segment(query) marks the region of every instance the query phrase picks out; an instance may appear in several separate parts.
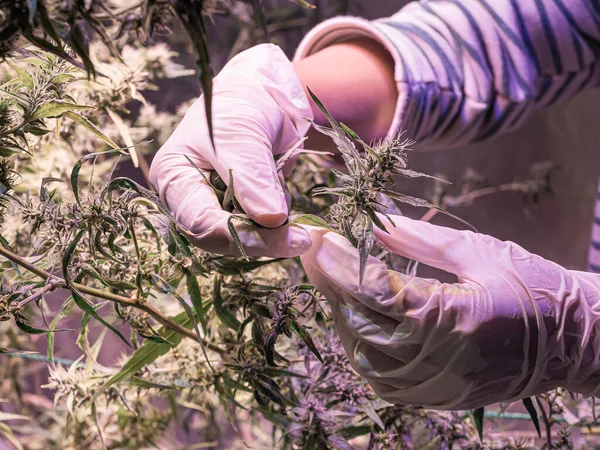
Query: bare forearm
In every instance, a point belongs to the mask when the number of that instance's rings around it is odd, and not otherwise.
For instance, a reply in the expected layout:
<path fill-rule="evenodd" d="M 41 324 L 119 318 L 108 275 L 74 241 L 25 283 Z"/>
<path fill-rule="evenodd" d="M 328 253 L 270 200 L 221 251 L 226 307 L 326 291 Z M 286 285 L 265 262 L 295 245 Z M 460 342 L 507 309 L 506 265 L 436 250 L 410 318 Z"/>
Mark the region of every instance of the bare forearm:
<path fill-rule="evenodd" d="M 387 50 L 374 40 L 363 38 L 330 46 L 304 59 L 294 62 L 296 72 L 303 86 L 311 89 L 324 104 L 336 120 L 344 123 L 355 131 L 366 141 L 383 137 L 388 133 L 394 114 L 398 94 L 394 80 L 394 62 Z M 317 124 L 326 124 L 326 119 L 313 102 L 312 106 Z M 310 136 L 312 143 L 318 138 Z"/>

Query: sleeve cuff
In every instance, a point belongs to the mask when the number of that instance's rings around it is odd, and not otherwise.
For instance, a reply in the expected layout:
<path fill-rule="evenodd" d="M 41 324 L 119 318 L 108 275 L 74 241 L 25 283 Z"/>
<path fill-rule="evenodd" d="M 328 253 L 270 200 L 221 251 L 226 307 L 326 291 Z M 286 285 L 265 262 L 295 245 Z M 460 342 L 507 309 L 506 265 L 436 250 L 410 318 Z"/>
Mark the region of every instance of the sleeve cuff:
<path fill-rule="evenodd" d="M 347 16 L 340 16 L 323 22 L 312 29 L 303 39 L 296 50 L 293 61 L 301 60 L 325 48 L 335 44 L 359 37 L 367 37 L 375 40 L 388 50 L 394 61 L 395 67 L 394 72 L 399 95 L 397 101 L 393 120 L 388 133 L 388 137 L 396 136 L 401 127 L 400 119 L 407 106 L 408 96 L 406 85 L 403 81 L 404 77 L 401 71 L 402 65 L 398 51 L 392 42 L 370 21 L 359 18 Z"/>

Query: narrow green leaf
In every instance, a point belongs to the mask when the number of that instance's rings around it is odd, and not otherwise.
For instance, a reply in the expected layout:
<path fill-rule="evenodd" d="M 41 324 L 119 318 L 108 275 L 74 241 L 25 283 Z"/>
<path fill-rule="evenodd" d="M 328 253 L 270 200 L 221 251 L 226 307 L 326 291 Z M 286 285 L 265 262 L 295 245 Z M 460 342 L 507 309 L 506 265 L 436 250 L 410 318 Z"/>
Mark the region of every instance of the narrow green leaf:
<path fill-rule="evenodd" d="M 358 218 L 364 223 L 360 224 L 359 233 L 357 237 L 357 247 L 359 251 L 360 264 L 359 269 L 359 286 L 362 286 L 363 279 L 367 261 L 373 247 L 375 240 L 373 232 L 373 223 L 370 217 L 363 214 Z"/>
<path fill-rule="evenodd" d="M 257 408 L 266 420 L 267 420 L 275 425 L 284 429 L 288 428 L 292 423 L 291 419 L 284 414 L 280 414 L 272 410 L 262 407 Z"/>
<path fill-rule="evenodd" d="M 47 330 L 39 329 L 34 327 L 29 324 L 25 317 L 19 314 L 15 318 L 15 322 L 19 329 L 25 333 L 28 334 L 43 334 L 47 332 Z"/>
<path fill-rule="evenodd" d="M 93 133 L 102 140 L 108 145 L 114 149 L 119 149 L 120 147 L 111 139 L 107 136 L 97 127 L 93 123 L 83 116 L 73 111 L 69 111 L 63 114 L 86 128 Z"/>
<path fill-rule="evenodd" d="M 21 444 L 17 438 L 12 432 L 10 428 L 9 428 L 7 424 L 0 422 L 0 436 L 2 436 L 9 442 L 18 450 L 24 450 L 23 446 Z"/>
<path fill-rule="evenodd" d="M 178 301 L 188 315 L 192 324 L 193 324 L 197 339 L 200 345 L 208 366 L 214 371 L 215 371 L 212 365 L 211 365 L 199 327 L 193 311 L 187 303 L 175 290 L 168 282 L 156 274 L 151 274 L 151 279 L 156 287 L 164 292 L 173 295 Z"/>
<path fill-rule="evenodd" d="M 311 351 L 319 360 L 319 361 L 323 363 L 323 360 L 311 337 L 303 326 L 298 325 L 294 320 L 289 320 L 288 323 L 292 331 L 299 336 Z"/>
<path fill-rule="evenodd" d="M 472 230 L 472 231 L 477 233 L 478 232 L 477 228 L 464 219 L 461 218 L 453 214 L 442 208 L 436 206 L 432 206 L 433 209 L 437 210 L 446 215 L 462 223 Z"/>
<path fill-rule="evenodd" d="M 73 239 L 66 248 L 63 253 L 62 261 L 62 270 L 64 279 L 67 284 L 68 285 L 72 284 L 68 268 L 69 265 L 79 242 L 87 231 L 87 228 L 82 230 L 78 231 Z"/>
<path fill-rule="evenodd" d="M 106 112 L 109 116 L 115 125 L 124 142 L 129 155 L 135 168 L 139 168 L 139 158 L 137 150 L 135 145 L 130 135 L 129 128 L 120 115 L 113 111 L 109 108 L 104 108 Z"/>
<path fill-rule="evenodd" d="M 255 270 L 260 267 L 285 260 L 287 258 L 280 258 L 265 260 L 256 260 L 244 261 L 239 259 L 223 256 L 216 256 L 210 259 L 211 266 L 219 273 L 226 275 L 237 275 Z"/>
<path fill-rule="evenodd" d="M 98 35 L 103 43 L 108 49 L 112 57 L 116 59 L 119 62 L 123 63 L 123 60 L 119 52 L 113 42 L 113 39 L 108 35 L 103 26 L 101 22 L 88 12 L 86 8 L 79 8 L 79 11 L 85 20 L 87 26 L 95 31 Z"/>
<path fill-rule="evenodd" d="M 52 83 L 57 84 L 59 84 L 71 82 L 77 80 L 76 76 L 70 73 L 60 73 L 52 78 Z"/>
<path fill-rule="evenodd" d="M 222 203 L 222 208 L 225 210 L 229 210 L 229 203 L 233 203 L 234 193 L 234 187 L 233 170 L 229 168 L 229 183 L 225 191 Z"/>
<path fill-rule="evenodd" d="M 356 140 L 360 140 L 360 137 L 351 129 L 343 123 L 340 123 L 340 125 L 344 130 L 351 138 Z"/>
<path fill-rule="evenodd" d="M 252 324 L 251 332 L 252 340 L 255 344 L 259 346 L 263 346 L 264 342 L 265 334 L 264 327 L 261 320 L 257 318 Z"/>
<path fill-rule="evenodd" d="M 75 304 L 83 311 L 91 315 L 95 319 L 119 337 L 127 346 L 132 347 L 131 343 L 122 335 L 122 333 L 104 319 L 97 313 L 95 309 L 83 296 L 74 287 L 70 287 Z"/>
<path fill-rule="evenodd" d="M 320 100 L 319 99 L 311 90 L 311 89 L 307 87 L 308 92 L 312 99 L 333 127 L 333 125 L 335 125 L 339 126 L 339 124 L 331 115 Z"/>
<path fill-rule="evenodd" d="M 15 64 L 11 63 L 10 61 L 6 61 L 9 66 L 16 72 L 20 80 L 27 88 L 32 89 L 34 88 L 34 81 L 32 76 L 24 69 Z"/>
<path fill-rule="evenodd" d="M 152 191 L 144 187 L 132 180 L 124 177 L 120 177 L 112 180 L 103 190 L 102 194 L 103 196 L 109 194 L 113 191 L 120 189 L 127 189 L 132 190 L 139 194 L 142 197 L 150 201 L 166 216 L 171 220 L 171 214 L 169 210 L 161 201 L 158 195 Z M 107 153 L 114 152 L 117 150 L 106 152 Z M 180 223 L 177 225 L 183 228 Z"/>
<path fill-rule="evenodd" d="M 358 426 L 350 426 L 343 428 L 339 430 L 339 434 L 346 439 L 350 440 L 357 437 L 366 435 L 372 432 L 372 427 L 368 425 L 362 425 Z"/>
<path fill-rule="evenodd" d="M 483 441 L 483 429 L 484 411 L 484 407 L 480 407 L 472 411 L 473 416 L 477 431 L 481 442 Z"/>
<path fill-rule="evenodd" d="M 389 234 L 385 226 L 381 221 L 372 208 L 368 207 L 364 209 L 366 210 L 365 211 L 369 216 L 375 225 L 380 229 L 385 232 Z M 391 223 L 395 226 L 393 222 Z"/>
<path fill-rule="evenodd" d="M 212 116 L 212 110 L 213 72 L 210 65 L 208 48 L 206 38 L 206 29 L 201 9 L 188 2 L 176 2 L 174 8 L 181 22 L 184 26 L 192 42 L 195 51 L 204 101 L 205 109 L 205 113 L 210 140 L 213 147 L 216 152 Z"/>
<path fill-rule="evenodd" d="M 19 150 L 15 148 L 10 148 L 6 146 L 0 146 L 0 157 L 9 157 L 12 155 L 16 153 L 18 153 Z"/>
<path fill-rule="evenodd" d="M 97 251 L 103 256 L 109 260 L 115 263 L 123 265 L 124 263 L 120 261 L 112 255 L 105 249 L 103 244 L 102 241 L 102 237 L 101 233 L 96 233 L 96 234 L 93 241 L 94 241 L 94 247 L 96 251 Z"/>
<path fill-rule="evenodd" d="M 290 371 L 282 369 L 266 367 L 266 368 L 261 369 L 264 374 L 271 377 L 287 377 L 307 379 L 310 377 Z"/>
<path fill-rule="evenodd" d="M 50 19 L 46 8 L 44 4 L 38 2 L 37 7 L 37 15 L 40 22 L 45 33 L 55 42 L 60 45 L 62 45 L 60 37 Z M 61 51 L 58 53 L 65 54 L 64 50 L 60 47 L 58 47 Z M 53 53 L 58 56 L 62 56 L 59 54 Z"/>
<path fill-rule="evenodd" d="M 70 32 L 68 36 L 68 42 L 77 55 L 81 59 L 89 77 L 96 77 L 96 72 L 95 68 L 90 58 L 85 37 L 80 27 L 77 23 L 71 23 Z"/>
<path fill-rule="evenodd" d="M 303 214 L 294 217 L 291 221 L 291 223 L 294 223 L 307 225 L 321 227 L 325 228 L 331 231 L 335 231 L 325 220 L 315 215 L 311 214 Z"/>
<path fill-rule="evenodd" d="M 186 257 L 191 257 L 192 253 L 188 242 L 177 230 L 175 224 L 171 218 L 162 214 L 156 214 L 151 217 L 153 225 L 164 241 L 167 245 L 167 249 L 171 255 L 179 257 L 181 256 Z"/>
<path fill-rule="evenodd" d="M 195 168 L 210 187 L 216 192 L 221 192 L 220 190 L 216 188 L 206 176 L 202 170 L 194 163 L 188 155 L 184 155 L 184 156 L 191 165 Z"/>
<path fill-rule="evenodd" d="M 76 343 L 80 350 L 85 353 L 88 354 L 87 350 L 89 346 L 88 338 L 87 338 L 89 330 L 89 322 L 93 316 L 87 313 L 83 313 L 81 319 L 79 330 L 79 334 L 76 340 Z M 93 309 L 96 309 L 95 305 Z"/>
<path fill-rule="evenodd" d="M 43 126 L 39 126 L 34 124 L 28 124 L 23 127 L 22 130 L 25 133 L 31 134 L 38 137 L 43 136 L 51 132 L 49 130 Z M 40 123 L 42 122 L 37 122 Z"/>
<path fill-rule="evenodd" d="M 48 359 L 53 365 L 54 357 L 54 331 L 58 325 L 59 321 L 70 313 L 74 305 L 73 297 L 69 297 L 62 305 L 60 309 L 55 316 L 49 326 L 49 330 L 46 334 L 47 342 L 47 353 Z"/>
<path fill-rule="evenodd" d="M 409 178 L 428 178 L 441 182 L 445 184 L 453 184 L 447 180 L 431 175 L 407 169 L 398 169 L 398 173 L 404 177 Z"/>
<path fill-rule="evenodd" d="M 186 278 L 187 290 L 199 321 L 202 325 L 206 333 L 207 321 L 203 304 L 201 291 L 196 277 L 190 270 L 185 270 Z"/>
<path fill-rule="evenodd" d="M 526 398 L 521 401 L 527 410 L 535 427 L 539 437 L 541 437 L 541 432 L 538 415 L 537 411 L 535 407 L 531 398 Z"/>
<path fill-rule="evenodd" d="M 359 153 L 351 139 L 348 136 L 346 132 L 334 118 L 330 114 L 322 103 L 311 90 L 307 87 L 308 92 L 315 103 L 328 120 L 332 128 L 323 127 L 311 121 L 312 126 L 318 131 L 332 138 L 344 161 L 351 175 L 355 174 L 358 170 L 359 167 L 363 166 Z"/>
<path fill-rule="evenodd" d="M 238 319 L 225 308 L 223 304 L 223 299 L 221 293 L 221 279 L 217 276 L 214 280 L 213 298 L 213 303 L 215 308 L 215 312 L 224 325 L 237 332 L 240 328 L 241 324 Z"/>
<path fill-rule="evenodd" d="M 373 404 L 369 402 L 364 402 L 360 407 L 361 410 L 366 413 L 369 418 L 379 427 L 382 431 L 386 429 L 380 417 L 375 410 Z"/>
<path fill-rule="evenodd" d="M 354 247 L 358 247 L 358 241 L 354 235 L 352 231 L 351 226 L 348 222 L 344 220 L 341 224 L 342 226 L 342 230 L 344 235 L 350 242 Z"/>
<path fill-rule="evenodd" d="M 69 265 L 79 242 L 88 230 L 84 229 L 79 231 L 71 242 L 64 251 L 62 259 L 62 270 L 64 279 L 68 287 L 72 294 L 75 304 L 83 311 L 89 314 L 103 325 L 114 333 L 124 342 L 130 347 L 132 346 L 122 334 L 122 333 L 110 324 L 97 313 L 95 307 L 88 302 L 83 295 L 72 282 L 69 273 Z"/>
<path fill-rule="evenodd" d="M 279 331 L 275 328 L 271 328 L 264 336 L 262 339 L 262 345 L 266 360 L 269 365 L 276 367 L 277 365 L 275 362 L 275 345 L 279 336 Z"/>
<path fill-rule="evenodd" d="M 391 198 L 410 205 L 412 206 L 430 208 L 435 207 L 430 202 L 424 199 L 403 194 L 387 190 L 383 193 Z"/>
<path fill-rule="evenodd" d="M 94 395 L 90 402 L 93 402 L 108 388 L 116 383 L 124 381 L 130 378 L 141 369 L 166 353 L 181 342 L 183 336 L 176 332 L 167 329 L 163 327 L 157 332 L 169 343 L 159 343 L 150 341 L 146 341 L 141 347 L 137 349 L 119 371 L 103 384 Z M 188 329 L 192 326 L 192 322 L 185 311 L 172 320 Z"/>
<path fill-rule="evenodd" d="M 53 117 L 59 117 L 67 112 L 77 110 L 92 109 L 92 106 L 81 105 L 60 100 L 52 100 L 54 101 L 49 101 L 37 107 L 33 114 L 28 119 L 28 121 L 38 120 Z"/>
<path fill-rule="evenodd" d="M 230 378 L 224 378 L 224 383 L 226 387 L 232 390 L 238 390 L 246 392 L 251 392 L 251 389 L 244 385 Z"/>
<path fill-rule="evenodd" d="M 231 215 L 227 220 L 228 229 L 233 238 L 235 243 L 243 258 L 249 260 L 242 243 L 238 233 L 233 223 L 233 219 L 239 219 L 239 216 Z"/>
<path fill-rule="evenodd" d="M 9 243 L 4 236 L 0 234 L 0 245 L 1 245 L 5 248 L 13 253 L 17 253 L 16 252 Z M 8 260 L 15 271 L 19 276 L 23 276 L 20 270 L 20 267 L 16 263 L 11 260 Z"/>
<path fill-rule="evenodd" d="M 269 399 L 282 406 L 286 403 L 289 403 L 281 393 L 281 389 L 276 382 L 260 372 L 256 372 L 254 377 L 252 385 L 260 394 L 260 396 L 255 396 L 261 405 L 266 404 L 262 402 L 260 400 L 261 397 Z"/>
<path fill-rule="evenodd" d="M 81 206 L 80 200 L 78 183 L 79 175 L 81 168 L 85 162 L 91 159 L 96 157 L 96 154 L 90 154 L 83 157 L 76 162 L 72 169 L 70 177 L 70 181 L 72 190 L 77 203 Z"/>

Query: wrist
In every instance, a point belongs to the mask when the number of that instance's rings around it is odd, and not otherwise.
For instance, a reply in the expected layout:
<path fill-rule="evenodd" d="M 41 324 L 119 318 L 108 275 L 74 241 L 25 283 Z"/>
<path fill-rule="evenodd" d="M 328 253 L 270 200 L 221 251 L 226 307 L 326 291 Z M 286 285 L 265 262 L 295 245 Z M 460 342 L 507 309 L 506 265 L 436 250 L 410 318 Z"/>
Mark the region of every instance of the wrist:
<path fill-rule="evenodd" d="M 337 121 L 345 123 L 367 142 L 374 139 L 385 137 L 389 131 L 394 115 L 398 94 L 394 78 L 394 61 L 389 52 L 373 38 L 358 38 L 333 45 L 303 59 L 293 62 L 294 69 L 307 95 L 307 87 L 311 89 Z M 326 125 L 327 121 L 314 102 L 310 101 L 316 124 Z"/>

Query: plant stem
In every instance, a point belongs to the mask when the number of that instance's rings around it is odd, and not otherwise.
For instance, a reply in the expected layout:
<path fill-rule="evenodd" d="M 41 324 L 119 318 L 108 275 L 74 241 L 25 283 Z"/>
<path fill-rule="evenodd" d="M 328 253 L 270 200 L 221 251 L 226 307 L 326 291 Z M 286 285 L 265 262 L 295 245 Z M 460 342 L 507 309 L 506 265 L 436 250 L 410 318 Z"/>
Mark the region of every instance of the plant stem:
<path fill-rule="evenodd" d="M 310 298 L 304 306 L 302 310 L 300 311 L 299 311 L 301 316 L 304 316 L 304 314 L 314 302 L 316 297 L 312 296 Z"/>
<path fill-rule="evenodd" d="M 198 338 L 194 332 L 178 324 L 174 321 L 164 315 L 158 310 L 151 305 L 145 302 L 140 302 L 129 298 L 77 283 L 73 283 L 74 287 L 83 293 L 124 305 L 139 309 L 151 315 L 154 319 L 165 327 L 197 342 Z M 45 280 L 53 280 L 53 288 L 65 289 L 69 289 L 66 282 L 62 279 L 38 267 L 3 247 L 0 246 L 0 255 L 12 261 L 30 272 Z M 226 353 L 223 349 L 209 342 L 203 340 L 204 345 L 211 350 L 222 355 Z"/>
<path fill-rule="evenodd" d="M 548 417 L 538 396 L 536 396 L 536 401 L 538 404 L 538 406 L 541 411 L 546 430 L 547 450 L 552 450 L 553 446 L 552 447 L 551 429 L 552 425 L 550 420 Z M 552 409 L 549 404 L 550 412 L 552 414 Z"/>
<path fill-rule="evenodd" d="M 15 310 L 19 310 L 26 306 L 29 302 L 35 301 L 44 295 L 44 294 L 53 290 L 57 287 L 54 279 L 48 279 L 46 285 L 40 290 L 26 298 L 20 302 L 16 305 Z"/>
<path fill-rule="evenodd" d="M 448 196 L 442 203 L 440 207 L 444 209 L 448 207 L 457 207 L 481 197 L 499 192 L 514 191 L 522 191 L 524 187 L 523 183 L 516 182 L 512 182 L 496 186 L 488 187 L 469 192 L 465 194 L 456 197 Z M 436 216 L 439 210 L 431 209 L 422 216 L 420 220 L 428 222 Z"/>

